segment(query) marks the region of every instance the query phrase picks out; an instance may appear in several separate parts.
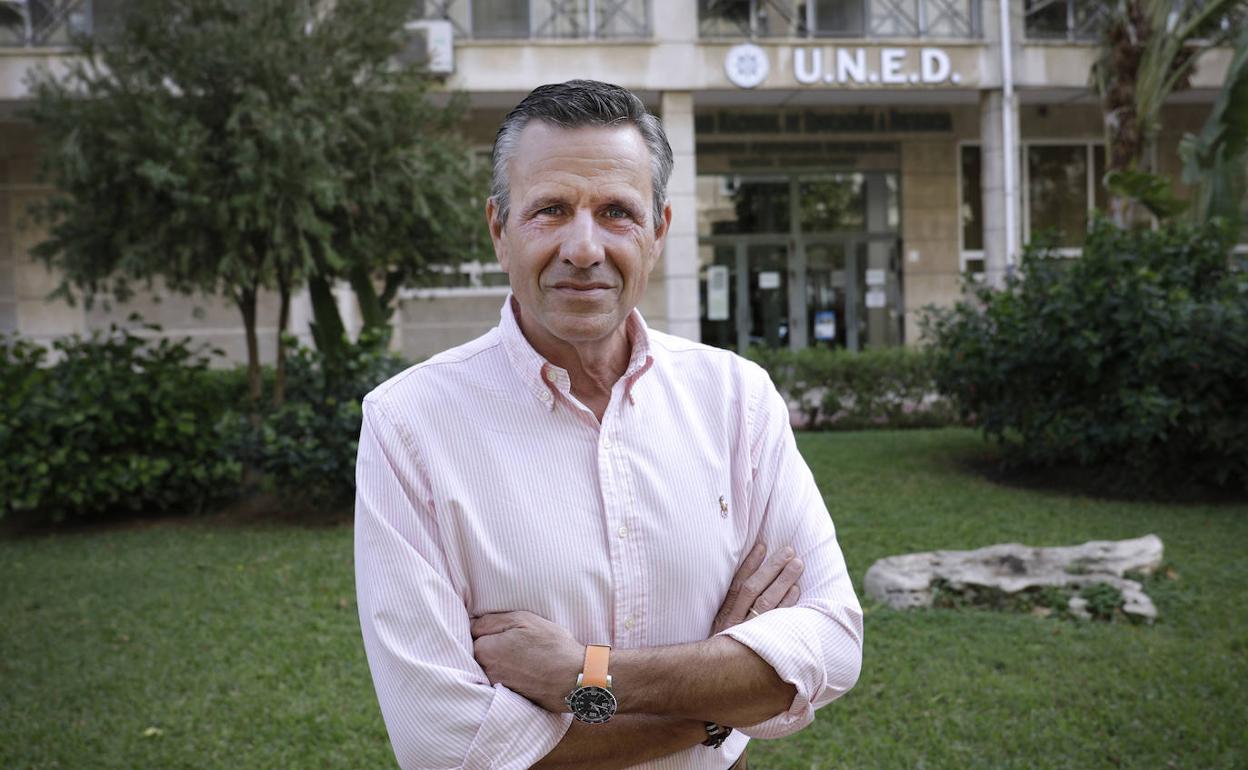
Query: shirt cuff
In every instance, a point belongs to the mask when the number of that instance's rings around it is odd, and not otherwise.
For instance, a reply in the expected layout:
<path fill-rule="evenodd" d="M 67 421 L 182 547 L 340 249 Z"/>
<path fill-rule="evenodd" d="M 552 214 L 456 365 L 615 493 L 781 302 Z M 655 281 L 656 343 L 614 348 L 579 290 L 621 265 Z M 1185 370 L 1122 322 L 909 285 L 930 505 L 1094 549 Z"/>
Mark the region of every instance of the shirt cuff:
<path fill-rule="evenodd" d="M 851 641 L 836 658 L 845 658 L 843 676 L 828 671 L 828 667 L 841 668 L 840 660 L 825 661 L 823 637 L 832 621 L 817 610 L 799 607 L 775 609 L 720 633 L 748 647 L 771 666 L 782 680 L 795 686 L 796 694 L 788 709 L 761 723 L 741 728 L 741 732 L 755 738 L 779 738 L 796 732 L 812 722 L 816 705 L 823 705 L 849 689 L 856 680 L 861 660 L 861 646 Z M 839 645 L 826 645 L 832 648 L 843 647 Z"/>
<path fill-rule="evenodd" d="M 548 712 L 522 696 L 501 685 L 493 685 L 494 695 L 483 723 L 470 747 L 464 762 L 464 770 L 525 770 L 547 755 L 562 739 L 569 728 L 573 718 L 571 714 L 555 714 Z"/>

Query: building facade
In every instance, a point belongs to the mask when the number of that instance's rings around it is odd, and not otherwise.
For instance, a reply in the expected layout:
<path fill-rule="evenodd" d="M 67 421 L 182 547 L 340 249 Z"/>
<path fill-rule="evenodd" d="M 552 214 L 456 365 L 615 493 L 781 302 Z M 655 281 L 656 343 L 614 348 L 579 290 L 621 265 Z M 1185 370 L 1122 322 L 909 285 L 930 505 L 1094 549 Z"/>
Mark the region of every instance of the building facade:
<path fill-rule="evenodd" d="M 719 346 L 834 347 L 853 349 L 916 343 L 923 307 L 956 302 L 967 273 L 995 282 L 1008 272 L 1026 242 L 1043 231 L 1053 231 L 1065 253 L 1077 256 L 1093 210 L 1104 207 L 1104 132 L 1099 104 L 1088 83 L 1099 29 L 1093 3 L 1062 0 L 425 0 L 417 55 L 444 72 L 444 89 L 465 92 L 471 105 L 466 130 L 478 156 L 486 156 L 501 116 L 537 84 L 577 78 L 605 80 L 633 89 L 664 122 L 677 161 L 669 189 L 674 216 L 664 255 L 641 310 L 653 326 Z M 42 338 L 97 328 L 125 318 L 133 308 L 74 309 L 42 301 L 56 280 L 25 255 L 38 234 L 19 228 L 23 206 L 44 191 L 35 180 L 33 131 L 13 116 L 25 95 L 21 77 L 28 66 L 68 54 L 54 45 L 64 25 L 97 23 L 110 3 L 26 0 L 33 7 L 77 7 L 35 39 L 36 23 L 0 39 L 0 328 Z M 471 338 L 495 324 L 507 281 L 496 265 L 471 264 L 446 270 L 439 286 L 406 290 L 399 313 L 395 345 L 410 357 L 422 357 Z M 1160 172 L 1179 178 L 1177 144 L 1184 132 L 1199 132 L 1226 74 L 1230 50 L 1203 51 L 1191 85 L 1166 103 L 1156 161 Z M 174 333 L 202 336 L 242 358 L 241 332 L 229 305 L 179 299 L 156 304 L 138 299 L 136 308 Z M 305 331 L 309 310 L 297 301 L 292 321 L 297 333 Z"/>

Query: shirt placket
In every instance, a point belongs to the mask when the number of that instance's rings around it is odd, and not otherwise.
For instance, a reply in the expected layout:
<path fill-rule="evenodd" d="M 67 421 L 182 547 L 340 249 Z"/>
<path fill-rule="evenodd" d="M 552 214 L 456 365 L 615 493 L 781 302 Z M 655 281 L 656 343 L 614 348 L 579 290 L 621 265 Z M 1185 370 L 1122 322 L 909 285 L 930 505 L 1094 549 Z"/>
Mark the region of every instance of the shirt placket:
<path fill-rule="evenodd" d="M 645 620 L 647 611 L 645 577 L 642 561 L 642 544 L 638 537 L 636 502 L 629 465 L 629 453 L 636 450 L 626 444 L 623 427 L 629 407 L 620 382 L 617 386 L 603 418 L 598 438 L 598 463 L 602 489 L 614 586 L 614 645 L 621 648 L 643 647 Z"/>

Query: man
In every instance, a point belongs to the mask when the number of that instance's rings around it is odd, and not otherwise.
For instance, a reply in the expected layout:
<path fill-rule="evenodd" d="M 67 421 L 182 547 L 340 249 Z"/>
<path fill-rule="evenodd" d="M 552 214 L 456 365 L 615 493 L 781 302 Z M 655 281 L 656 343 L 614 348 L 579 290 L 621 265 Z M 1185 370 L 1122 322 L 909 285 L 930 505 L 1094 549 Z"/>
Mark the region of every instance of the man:
<path fill-rule="evenodd" d="M 786 406 L 762 370 L 734 354 L 649 330 L 635 309 L 662 249 L 672 214 L 665 192 L 673 157 L 659 122 L 626 90 L 589 80 L 539 87 L 507 116 L 494 143 L 494 187 L 485 211 L 495 251 L 512 284 L 498 328 L 391 378 L 366 398 L 357 475 L 356 564 L 361 624 L 378 698 L 399 763 L 405 768 L 570 767 L 729 768 L 743 756 L 748 737 L 780 737 L 806 726 L 818 708 L 853 687 L 861 665 L 862 617 L 825 506 L 794 444 Z"/>

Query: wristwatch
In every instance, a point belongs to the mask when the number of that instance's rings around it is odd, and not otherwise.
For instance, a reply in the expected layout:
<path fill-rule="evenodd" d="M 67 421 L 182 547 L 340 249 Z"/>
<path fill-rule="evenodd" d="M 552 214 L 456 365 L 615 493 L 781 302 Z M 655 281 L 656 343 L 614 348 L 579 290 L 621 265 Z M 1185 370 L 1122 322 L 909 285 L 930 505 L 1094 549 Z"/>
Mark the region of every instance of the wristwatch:
<path fill-rule="evenodd" d="M 617 711 L 617 701 L 611 690 L 612 680 L 608 672 L 610 645 L 587 645 L 582 673 L 578 675 L 575 689 L 566 697 L 565 701 L 576 719 L 589 724 L 600 724 L 609 721 Z"/>
<path fill-rule="evenodd" d="M 720 725 L 713 722 L 705 722 L 705 729 L 708 735 L 707 739 L 701 744 L 717 750 L 723 744 L 733 731 L 732 727 Z"/>

